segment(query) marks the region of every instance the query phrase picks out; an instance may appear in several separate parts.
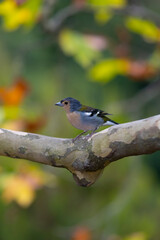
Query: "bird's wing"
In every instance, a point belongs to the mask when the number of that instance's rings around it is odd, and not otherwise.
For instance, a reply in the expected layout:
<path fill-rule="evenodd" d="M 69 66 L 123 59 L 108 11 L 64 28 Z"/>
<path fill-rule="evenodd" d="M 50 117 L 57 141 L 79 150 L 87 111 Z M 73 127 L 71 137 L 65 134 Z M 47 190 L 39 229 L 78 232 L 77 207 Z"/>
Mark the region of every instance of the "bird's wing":
<path fill-rule="evenodd" d="M 87 113 L 85 114 L 91 117 L 97 115 L 99 117 L 104 117 L 106 115 L 113 115 L 108 113 L 107 113 L 99 109 L 96 109 L 88 106 L 82 105 L 80 109 L 78 110 L 85 113 Z"/>

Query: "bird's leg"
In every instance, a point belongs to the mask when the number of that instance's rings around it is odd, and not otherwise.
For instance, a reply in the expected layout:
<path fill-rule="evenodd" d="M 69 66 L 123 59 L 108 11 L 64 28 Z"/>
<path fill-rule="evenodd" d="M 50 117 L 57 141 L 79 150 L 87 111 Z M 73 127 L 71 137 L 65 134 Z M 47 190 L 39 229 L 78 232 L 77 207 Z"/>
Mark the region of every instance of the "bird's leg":
<path fill-rule="evenodd" d="M 90 134 L 85 137 L 88 139 L 92 136 L 93 136 L 93 135 L 98 128 L 97 126 Z"/>
<path fill-rule="evenodd" d="M 74 138 L 72 140 L 73 142 L 80 138 L 80 136 L 86 133 L 88 131 L 84 131 L 78 135 Z"/>

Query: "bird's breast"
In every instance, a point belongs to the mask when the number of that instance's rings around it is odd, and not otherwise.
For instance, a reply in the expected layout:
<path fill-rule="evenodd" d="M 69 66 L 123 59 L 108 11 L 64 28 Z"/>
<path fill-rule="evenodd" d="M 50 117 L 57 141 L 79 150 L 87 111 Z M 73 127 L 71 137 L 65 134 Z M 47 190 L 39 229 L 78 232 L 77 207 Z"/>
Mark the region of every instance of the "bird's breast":
<path fill-rule="evenodd" d="M 67 113 L 67 117 L 69 121 L 72 125 L 73 126 L 76 128 L 80 129 L 84 131 L 87 131 L 92 130 L 96 127 L 94 126 L 93 125 L 88 123 L 89 122 L 82 121 L 82 119 L 80 113 L 76 112 L 69 112 L 71 113 Z"/>

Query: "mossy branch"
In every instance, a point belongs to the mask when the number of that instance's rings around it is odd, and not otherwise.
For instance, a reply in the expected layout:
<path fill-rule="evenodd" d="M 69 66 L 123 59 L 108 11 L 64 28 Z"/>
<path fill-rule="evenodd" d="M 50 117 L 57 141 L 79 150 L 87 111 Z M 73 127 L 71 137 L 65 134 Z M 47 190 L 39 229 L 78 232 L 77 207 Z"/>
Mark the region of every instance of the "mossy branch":
<path fill-rule="evenodd" d="M 149 118 L 114 126 L 94 134 L 89 140 L 84 137 L 78 140 L 73 143 L 71 139 L 66 139 L 50 137 L 25 132 L 13 131 L 4 129 L 0 129 L 0 156 L 7 156 L 13 158 L 19 158 L 33 161 L 56 167 L 62 167 L 68 169 L 73 175 L 77 183 L 82 186 L 89 186 L 95 182 L 105 167 L 110 163 L 128 156 L 139 155 L 152 153 L 160 150 L 160 114 Z"/>

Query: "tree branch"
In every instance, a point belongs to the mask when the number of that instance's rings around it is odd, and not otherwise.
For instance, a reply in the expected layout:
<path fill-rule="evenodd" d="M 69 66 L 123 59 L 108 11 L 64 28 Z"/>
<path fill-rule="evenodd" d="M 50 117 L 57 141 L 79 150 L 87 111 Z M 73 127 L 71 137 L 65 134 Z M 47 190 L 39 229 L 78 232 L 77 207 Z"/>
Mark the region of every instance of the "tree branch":
<path fill-rule="evenodd" d="M 82 186 L 88 186 L 94 183 L 105 167 L 112 162 L 128 156 L 147 154 L 160 150 L 160 115 L 128 123 L 117 125 L 109 128 L 97 133 L 87 140 L 85 137 L 73 143 L 71 139 L 65 139 L 49 137 L 36 134 L 0 129 L 0 156 L 7 156 L 13 158 L 19 158 L 33 161 L 56 167 L 62 167 L 68 169 L 73 175 L 78 184 Z"/>
<path fill-rule="evenodd" d="M 87 5 L 78 6 L 75 4 L 70 5 L 62 9 L 52 17 L 49 17 L 50 10 L 52 9 L 49 3 L 44 9 L 42 13 L 42 17 L 41 21 L 43 26 L 45 30 L 51 33 L 56 33 L 60 29 L 67 19 L 81 12 L 93 13 L 99 8 L 97 7 L 96 9 L 90 5 L 85 4 Z M 158 24 L 160 23 L 160 18 L 159 14 L 149 9 L 142 5 L 128 4 L 130 5 L 127 5 L 122 8 L 110 7 L 104 7 L 106 6 L 102 7 L 107 10 L 108 9 L 115 13 L 115 14 L 124 15 L 131 15 L 137 17 L 144 18 L 149 18 L 154 21 Z M 53 1 L 52 5 L 53 5 L 57 2 Z"/>

